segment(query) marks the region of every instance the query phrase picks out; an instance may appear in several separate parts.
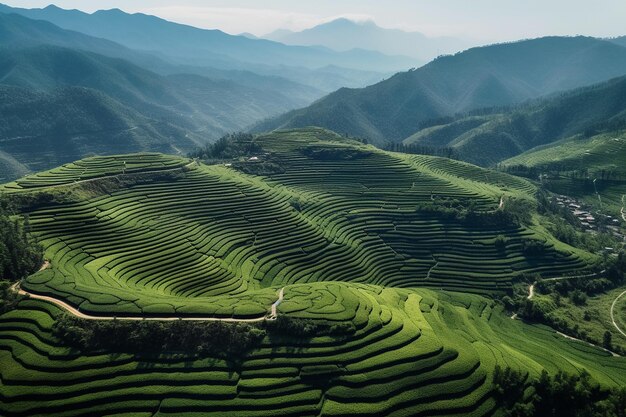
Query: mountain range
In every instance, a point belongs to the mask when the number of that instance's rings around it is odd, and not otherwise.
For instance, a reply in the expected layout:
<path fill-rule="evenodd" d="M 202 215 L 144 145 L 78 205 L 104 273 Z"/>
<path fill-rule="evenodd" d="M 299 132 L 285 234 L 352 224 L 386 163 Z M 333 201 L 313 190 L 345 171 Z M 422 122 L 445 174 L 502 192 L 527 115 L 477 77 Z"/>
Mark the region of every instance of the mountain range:
<path fill-rule="evenodd" d="M 362 48 L 392 55 L 403 55 L 412 57 L 417 59 L 415 67 L 419 63 L 425 63 L 440 55 L 454 53 L 467 48 L 469 46 L 466 42 L 450 37 L 428 37 L 418 32 L 411 32 L 395 29 L 388 29 L 380 27 L 370 20 L 359 22 L 344 18 L 341 18 L 298 32 L 281 29 L 263 36 L 264 38 L 292 45 L 313 46 L 318 45 L 341 51 Z"/>
<path fill-rule="evenodd" d="M 464 117 L 442 124 L 421 130 L 404 141 L 405 145 L 417 145 L 454 148 L 462 159 L 480 165 L 489 166 L 525 152 L 536 147 L 545 147 L 561 139 L 578 136 L 578 141 L 605 132 L 612 132 L 626 128 L 626 77 L 621 77 L 589 87 L 585 87 L 521 105 L 504 112 Z"/>
<path fill-rule="evenodd" d="M 90 14 L 75 10 L 65 10 L 52 5 L 42 9 L 24 9 L 0 5 L 0 12 L 19 14 L 32 19 L 48 21 L 64 29 L 80 32 L 95 37 L 110 40 L 131 49 L 155 55 L 173 64 L 231 70 L 247 70 L 265 75 L 279 75 L 294 81 L 321 85 L 316 79 L 328 82 L 324 68 L 330 66 L 342 69 L 343 79 L 359 85 L 365 85 L 373 80 L 378 80 L 387 74 L 416 66 L 415 58 L 385 55 L 379 52 L 361 49 L 339 52 L 323 47 L 290 46 L 267 40 L 230 35 L 218 30 L 207 30 L 167 21 L 157 17 L 139 13 L 129 14 L 118 9 L 102 10 Z M 307 70 L 307 77 L 303 77 L 303 68 Z M 341 85 L 333 85 L 332 91 Z"/>
<path fill-rule="evenodd" d="M 201 139 L 169 123 L 148 118 L 95 90 L 78 87 L 65 87 L 53 89 L 49 92 L 41 92 L 19 87 L 0 85 L 0 171 L 0 181 L 7 181 L 28 173 L 69 162 L 88 155 L 137 152 L 142 151 L 158 151 L 168 153 L 177 153 L 182 149 L 189 149 L 201 143 Z"/>
<path fill-rule="evenodd" d="M 607 41 L 586 37 L 547 37 L 537 39 L 470 49 L 464 52 L 439 58 L 416 70 L 400 73 L 375 85 L 360 89 L 343 88 L 304 108 L 258 124 L 254 130 L 259 131 L 315 125 L 367 139 L 379 144 L 389 141 L 400 142 L 424 127 L 431 126 L 434 119 L 484 107 L 507 106 L 553 93 L 588 85 L 626 74 L 626 48 Z"/>

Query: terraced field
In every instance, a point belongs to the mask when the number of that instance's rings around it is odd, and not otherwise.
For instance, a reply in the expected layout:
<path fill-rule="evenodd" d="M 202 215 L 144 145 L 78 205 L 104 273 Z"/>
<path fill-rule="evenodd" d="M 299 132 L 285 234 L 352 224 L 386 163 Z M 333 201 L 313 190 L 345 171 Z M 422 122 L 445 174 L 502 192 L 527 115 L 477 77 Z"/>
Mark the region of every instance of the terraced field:
<path fill-rule="evenodd" d="M 257 315 L 268 308 L 278 287 L 298 283 L 329 281 L 355 282 L 397 287 L 427 287 L 485 293 L 504 290 L 519 272 L 539 272 L 547 276 L 585 268 L 586 256 L 532 230 L 515 227 L 475 227 L 416 210 L 418 205 L 442 198 L 454 198 L 462 204 L 474 204 L 478 210 L 495 211 L 501 199 L 511 204 L 533 192 L 533 186 L 523 180 L 445 159 L 387 153 L 331 137 L 332 143 L 297 131 L 263 137 L 259 142 L 283 163 L 284 173 L 263 177 L 245 175 L 225 166 L 198 166 L 179 159 L 143 155 L 145 165 L 135 163 L 137 172 L 154 170 L 154 166 L 179 167 L 178 177 L 144 181 L 61 204 L 44 204 L 29 212 L 32 231 L 41 239 L 52 267 L 28 279 L 22 286 L 32 292 L 61 297 L 88 313 L 160 314 Z M 106 175 L 117 175 L 120 158 L 94 158 L 22 180 L 6 188 L 16 193 L 42 187 L 42 182 L 56 185 Z M 542 240 L 548 249 L 542 257 L 528 258 L 522 251 L 522 241 L 530 238 Z M 89 182 L 71 185 L 85 191 L 96 186 Z M 506 248 L 495 246 L 496 236 L 505 237 Z M 226 294 L 232 301 L 216 300 Z"/>
<path fill-rule="evenodd" d="M 596 172 L 602 170 L 624 172 L 625 168 L 623 162 L 626 157 L 626 135 L 620 131 L 586 138 L 575 137 L 566 139 L 533 149 L 520 155 L 505 161 L 504 165 L 523 165 L 537 167 L 553 164 L 558 164 L 565 170 L 576 170 L 582 167 L 587 167 Z"/>
<path fill-rule="evenodd" d="M 562 140 L 552 144 L 536 148 L 503 162 L 505 166 L 523 165 L 536 168 L 541 172 L 549 172 L 560 171 L 557 178 L 553 173 L 548 179 L 544 180 L 544 185 L 554 192 L 571 196 L 578 198 L 599 209 L 608 210 L 617 215 L 622 206 L 621 198 L 626 192 L 626 134 L 622 132 L 611 132 L 587 138 L 575 137 Z M 585 175 L 578 175 L 575 179 L 571 179 L 571 173 L 585 171 Z M 591 181 L 596 178 L 595 186 Z"/>
<path fill-rule="evenodd" d="M 435 415 L 492 416 L 495 404 L 489 375 L 496 364 L 507 365 L 538 375 L 542 369 L 578 372 L 584 368 L 605 385 L 626 384 L 626 361 L 589 346 L 559 337 L 553 330 L 509 319 L 488 295 L 504 291 L 520 272 L 538 272 L 548 277 L 586 268 L 596 257 L 563 245 L 537 227 L 488 227 L 455 220 L 421 208 L 432 202 L 450 200 L 488 214 L 531 197 L 535 187 L 524 180 L 446 159 L 389 153 L 316 129 L 276 132 L 256 139 L 280 170 L 263 176 L 245 174 L 231 166 L 198 164 L 179 158 L 154 155 L 92 158 L 7 185 L 3 190 L 23 205 L 33 233 L 40 238 L 52 267 L 36 273 L 20 284 L 24 290 L 64 300 L 84 313 L 101 316 L 250 318 L 268 315 L 280 289 L 285 293 L 277 315 L 343 324 L 355 331 L 336 336 L 299 337 L 271 334 L 239 363 L 169 352 L 158 356 L 122 354 L 83 354 L 61 347 L 50 329 L 60 310 L 51 304 L 33 299 L 21 302 L 18 309 L 0 317 L 0 416 L 43 415 L 68 416 L 119 415 L 132 416 L 269 415 Z M 543 242 L 545 255 L 529 256 L 522 248 L 530 239 Z"/>
<path fill-rule="evenodd" d="M 314 283 L 288 286 L 280 314 L 352 323 L 356 332 L 340 337 L 316 337 L 311 339 L 269 338 L 239 365 L 213 359 L 200 359 L 182 354 L 136 357 L 132 355 L 81 355 L 58 346 L 50 331 L 53 318 L 60 312 L 50 305 L 35 301 L 21 302 L 20 309 L 0 317 L 0 357 L 2 378 L 0 412 L 7 416 L 43 415 L 68 416 L 109 415 L 142 416 L 196 416 L 205 415 L 264 416 L 269 414 L 301 416 L 392 415 L 453 415 L 476 416 L 491 415 L 495 406 L 489 375 L 496 363 L 513 366 L 537 376 L 541 369 L 575 372 L 585 368 L 597 379 L 608 385 L 626 384 L 626 361 L 580 343 L 566 340 L 547 328 L 526 325 L 505 316 L 494 303 L 482 297 L 417 290 L 385 289 L 364 284 Z"/>

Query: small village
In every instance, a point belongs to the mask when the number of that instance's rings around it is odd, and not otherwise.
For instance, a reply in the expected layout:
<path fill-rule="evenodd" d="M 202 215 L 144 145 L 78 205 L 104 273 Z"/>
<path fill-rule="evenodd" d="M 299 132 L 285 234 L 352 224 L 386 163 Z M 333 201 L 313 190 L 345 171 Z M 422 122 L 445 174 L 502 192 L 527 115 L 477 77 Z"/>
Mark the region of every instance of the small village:
<path fill-rule="evenodd" d="M 572 197 L 561 195 L 556 195 L 556 201 L 557 205 L 568 209 L 579 221 L 586 233 L 597 233 L 601 231 L 607 232 L 619 240 L 626 242 L 626 234 L 619 218 L 597 211 L 593 214 L 591 206 Z M 604 248 L 608 252 L 613 252 L 614 248 Z M 600 230 L 603 228 L 607 230 Z"/>

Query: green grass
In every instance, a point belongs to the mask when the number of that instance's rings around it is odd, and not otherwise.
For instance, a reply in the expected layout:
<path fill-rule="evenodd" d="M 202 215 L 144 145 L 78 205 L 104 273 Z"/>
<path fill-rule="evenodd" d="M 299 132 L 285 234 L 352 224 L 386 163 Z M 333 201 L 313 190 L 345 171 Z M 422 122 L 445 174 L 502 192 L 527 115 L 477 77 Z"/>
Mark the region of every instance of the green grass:
<path fill-rule="evenodd" d="M 596 173 L 602 170 L 624 173 L 626 169 L 623 162 L 626 158 L 626 135 L 622 132 L 613 132 L 587 138 L 577 137 L 569 138 L 550 144 L 535 148 L 511 159 L 506 160 L 503 164 L 508 165 L 523 165 L 533 167 L 540 167 L 552 164 L 559 164 L 563 170 L 575 170 L 586 168 Z"/>
<path fill-rule="evenodd" d="M 80 354 L 60 346 L 50 330 L 60 310 L 49 304 L 32 300 L 21 301 L 18 309 L 0 317 L 0 414 L 6 417 L 28 415 L 82 416 L 87 415 L 221 416 L 306 415 L 492 415 L 495 405 L 490 377 L 496 364 L 517 368 L 538 376 L 542 370 L 587 371 L 606 386 L 626 384 L 626 362 L 597 349 L 559 337 L 549 328 L 511 320 L 489 296 L 506 290 L 519 273 L 536 272 L 549 276 L 587 268 L 596 257 L 558 242 L 539 226 L 477 227 L 415 209 L 435 199 L 449 197 L 483 211 L 496 211 L 502 197 L 507 205 L 523 199 L 533 202 L 534 185 L 525 180 L 447 159 L 385 152 L 318 129 L 271 133 L 257 140 L 284 169 L 269 176 L 249 176 L 227 166 L 188 165 L 183 159 L 152 155 L 135 160 L 134 175 L 119 175 L 119 158 L 91 158 L 5 186 L 4 192 L 25 204 L 32 232 L 40 239 L 52 267 L 27 278 L 21 286 L 33 292 L 57 296 L 91 314 L 134 315 L 174 314 L 242 318 L 263 315 L 276 299 L 276 289 L 284 287 L 285 298 L 278 308 L 279 315 L 345 325 L 356 331 L 334 336 L 318 335 L 309 338 L 270 334 L 239 363 L 167 352 L 157 357 L 123 354 Z M 521 243 L 529 238 L 545 241 L 546 253 L 538 257 L 525 256 Z M 176 175 L 154 174 L 154 166 L 175 168 Z M 504 249 L 495 247 L 499 235 L 507 237 Z M 85 175 L 96 180 L 78 183 Z"/>
<path fill-rule="evenodd" d="M 213 414 L 262 416 L 271 411 L 283 415 L 416 415 L 490 415 L 495 405 L 489 376 L 496 364 L 514 367 L 537 377 L 541 370 L 579 372 L 586 370 L 604 384 L 613 386 L 626 384 L 626 362 L 577 342 L 569 341 L 543 326 L 532 326 L 508 318 L 496 303 L 482 296 L 424 290 L 384 289 L 378 286 L 340 283 L 314 283 L 288 286 L 279 313 L 302 318 L 320 317 L 337 322 L 352 322 L 357 331 L 340 337 L 321 336 L 309 339 L 268 337 L 238 365 L 210 359 L 200 360 L 181 353 L 139 358 L 123 354 L 112 356 L 105 354 L 81 355 L 59 347 L 52 336 L 50 327 L 58 310 L 45 303 L 24 300 L 17 310 L 0 317 L 0 355 L 2 379 L 0 413 L 7 416 L 30 415 L 72 416 L 107 413 L 125 415 L 142 412 L 165 416 Z"/>
<path fill-rule="evenodd" d="M 588 297 L 584 305 L 580 306 L 575 305 L 569 297 L 561 297 L 558 304 L 555 303 L 554 296 L 546 295 L 539 295 L 540 298 L 545 298 L 548 302 L 552 302 L 556 308 L 549 313 L 552 319 L 565 323 L 570 329 L 577 328 L 581 335 L 599 345 L 602 345 L 604 334 L 608 330 L 612 335 L 612 345 L 626 350 L 626 338 L 618 332 L 612 323 L 610 311 L 613 302 L 626 288 L 621 287 L 603 293 Z M 626 331 L 626 297 L 622 297 L 615 306 L 615 318 L 620 328 Z M 587 313 L 588 320 L 584 319 Z"/>

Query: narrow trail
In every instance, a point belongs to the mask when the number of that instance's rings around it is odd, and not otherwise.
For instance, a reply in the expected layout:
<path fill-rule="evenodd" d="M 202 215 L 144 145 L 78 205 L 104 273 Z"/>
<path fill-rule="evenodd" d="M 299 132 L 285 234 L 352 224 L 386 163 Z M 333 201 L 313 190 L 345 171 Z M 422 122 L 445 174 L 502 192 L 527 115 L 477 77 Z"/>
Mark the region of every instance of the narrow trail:
<path fill-rule="evenodd" d="M 613 326 L 617 329 L 617 331 L 625 337 L 626 337 L 626 332 L 620 328 L 615 319 L 614 310 L 617 303 L 625 294 L 626 296 L 626 291 L 625 291 L 616 297 L 611 306 L 610 312 L 610 316 L 612 321 Z"/>
<path fill-rule="evenodd" d="M 438 266 L 439 262 L 437 259 L 434 259 L 436 262 L 428 271 L 425 279 L 428 280 L 430 279 L 431 273 L 434 269 Z"/>
<path fill-rule="evenodd" d="M 602 270 L 601 272 L 583 275 L 567 277 L 561 277 L 542 279 L 534 283 L 529 286 L 529 292 L 527 299 L 531 300 L 535 294 L 535 287 L 538 282 L 550 281 L 554 281 L 592 277 L 600 275 L 606 272 L 606 270 Z M 621 357 L 618 354 L 601 346 L 570 336 L 556 330 L 557 334 L 570 340 L 578 341 L 603 350 L 615 357 Z M 626 337 L 626 333 L 619 328 L 614 318 L 614 308 L 617 302 L 622 296 L 626 295 L 626 291 L 623 291 L 614 301 L 611 307 L 611 318 L 615 327 L 620 333 Z M 517 319 L 518 314 L 513 314 L 510 319 Z"/>
<path fill-rule="evenodd" d="M 531 284 L 529 288 L 529 295 L 527 297 L 529 300 L 533 298 L 535 294 L 535 284 Z"/>
<path fill-rule="evenodd" d="M 147 317 L 135 316 L 96 316 L 84 313 L 60 299 L 49 296 L 38 295 L 27 291 L 21 288 L 19 282 L 13 285 L 11 289 L 21 295 L 34 299 L 48 302 L 60 307 L 76 317 L 87 320 L 99 320 L 110 321 L 114 320 L 131 321 L 175 321 L 179 320 L 186 321 L 216 321 L 238 323 L 249 323 L 276 320 L 278 315 L 277 309 L 284 298 L 284 287 L 279 290 L 277 300 L 272 304 L 269 312 L 261 316 L 250 318 L 225 318 L 190 316 L 151 316 Z M 44 270 L 50 266 L 49 261 L 45 261 L 40 270 Z"/>
<path fill-rule="evenodd" d="M 621 216 L 624 222 L 625 221 L 626 223 L 626 213 L 625 209 L 626 205 L 625 200 L 626 195 L 622 195 L 621 201 L 622 203 L 622 207 L 620 211 Z"/>
<path fill-rule="evenodd" d="M 535 282 L 529 286 L 529 294 L 527 297 L 529 300 L 533 298 L 535 294 L 535 286 L 540 282 L 547 282 L 564 280 L 575 279 L 595 277 L 600 275 L 606 272 L 606 269 L 599 272 L 582 275 L 574 276 L 567 276 L 541 279 Z"/>
<path fill-rule="evenodd" d="M 587 341 L 582 340 L 565 334 L 557 331 L 556 333 L 560 336 L 570 340 L 576 341 L 587 344 L 587 345 L 601 349 L 606 352 L 611 354 L 614 357 L 620 357 L 622 356 L 610 350 L 598 345 L 596 345 Z"/>

